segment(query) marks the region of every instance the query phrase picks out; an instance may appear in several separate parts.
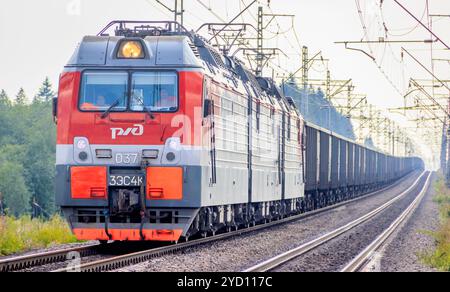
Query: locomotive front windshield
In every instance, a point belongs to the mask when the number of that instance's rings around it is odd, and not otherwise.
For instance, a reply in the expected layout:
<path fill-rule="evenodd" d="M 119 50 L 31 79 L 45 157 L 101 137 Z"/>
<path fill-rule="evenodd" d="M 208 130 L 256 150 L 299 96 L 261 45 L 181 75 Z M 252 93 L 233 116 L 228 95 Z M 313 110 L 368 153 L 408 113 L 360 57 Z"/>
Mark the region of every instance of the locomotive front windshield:
<path fill-rule="evenodd" d="M 154 112 L 175 112 L 178 108 L 178 77 L 176 72 L 136 72 L 132 73 L 124 72 L 86 72 L 83 74 L 81 91 L 79 103 L 81 111 L 103 111 L 115 105 L 111 110 L 114 111 L 125 111 L 142 112 L 148 109 Z"/>
<path fill-rule="evenodd" d="M 83 77 L 80 101 L 80 109 L 84 111 L 104 111 L 118 101 L 118 105 L 114 107 L 113 111 L 122 111 L 126 110 L 128 86 L 128 73 L 124 72 L 113 72 L 109 73 L 99 72 L 84 72 Z"/>
<path fill-rule="evenodd" d="M 178 106 L 178 100 L 177 96 L 178 94 L 177 77 L 176 73 L 170 72 L 139 72 L 132 75 L 131 111 L 143 111 L 145 106 L 153 111 L 160 112 L 168 112 L 175 111 Z"/>

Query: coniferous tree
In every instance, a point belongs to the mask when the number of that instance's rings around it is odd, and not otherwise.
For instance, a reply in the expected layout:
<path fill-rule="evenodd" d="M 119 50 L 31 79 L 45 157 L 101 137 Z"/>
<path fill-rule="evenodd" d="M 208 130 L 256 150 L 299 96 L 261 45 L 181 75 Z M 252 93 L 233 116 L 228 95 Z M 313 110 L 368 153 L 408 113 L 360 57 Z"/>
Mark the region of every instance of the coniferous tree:
<path fill-rule="evenodd" d="M 25 91 L 23 88 L 21 88 L 16 96 L 15 103 L 17 105 L 26 105 L 27 99 Z"/>
<path fill-rule="evenodd" d="M 0 93 L 0 107 L 3 106 L 7 106 L 7 107 L 11 106 L 11 102 L 5 90 L 1 90 Z"/>
<path fill-rule="evenodd" d="M 36 103 L 43 102 L 47 102 L 51 100 L 55 94 L 55 93 L 53 90 L 52 85 L 49 78 L 47 76 L 46 78 L 43 82 L 42 85 L 39 90 L 37 95 L 34 98 L 33 102 Z"/>
<path fill-rule="evenodd" d="M 26 184 L 26 179 L 24 167 L 23 168 L 25 158 L 24 153 L 26 146 L 22 145 L 9 145 L 1 146 L 0 144 L 0 192 L 2 193 L 4 209 L 7 209 L 10 215 L 19 216 L 27 213 L 30 209 L 30 203 L 31 195 Z"/>

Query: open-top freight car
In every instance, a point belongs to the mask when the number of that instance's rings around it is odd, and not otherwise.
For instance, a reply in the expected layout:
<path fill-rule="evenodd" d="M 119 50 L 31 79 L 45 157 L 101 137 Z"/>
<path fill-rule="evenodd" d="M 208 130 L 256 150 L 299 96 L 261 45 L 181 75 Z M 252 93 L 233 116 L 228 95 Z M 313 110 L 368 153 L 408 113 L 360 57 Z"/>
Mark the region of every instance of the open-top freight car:
<path fill-rule="evenodd" d="M 420 158 L 412 157 L 394 157 L 362 145 L 327 130 L 306 122 L 305 124 L 306 168 L 305 202 L 309 209 L 326 207 L 331 204 L 351 199 L 363 194 L 383 187 L 390 184 L 415 170 L 424 168 L 423 162 Z"/>

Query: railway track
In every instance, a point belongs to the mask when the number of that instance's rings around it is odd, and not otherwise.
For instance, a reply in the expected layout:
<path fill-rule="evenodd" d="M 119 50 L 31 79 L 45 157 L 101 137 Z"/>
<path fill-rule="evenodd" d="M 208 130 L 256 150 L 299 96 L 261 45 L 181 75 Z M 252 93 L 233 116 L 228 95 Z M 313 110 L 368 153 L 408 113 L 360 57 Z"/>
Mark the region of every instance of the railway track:
<path fill-rule="evenodd" d="M 113 242 L 105 244 L 93 244 L 76 247 L 66 248 L 51 251 L 35 253 L 22 256 L 8 258 L 0 260 L 0 272 L 19 272 L 17 271 L 32 272 L 39 271 L 39 272 L 55 270 L 67 265 L 67 267 L 78 266 L 80 262 L 88 262 L 96 260 L 99 258 L 109 258 L 121 255 L 148 249 L 160 247 L 164 245 L 164 243 L 141 242 Z"/>
<path fill-rule="evenodd" d="M 136 252 L 115 257 L 82 264 L 75 269 L 78 272 L 97 272 L 114 270 L 124 267 L 141 263 L 149 260 L 153 258 L 173 253 L 209 243 L 230 238 L 257 231 L 299 220 L 311 217 L 343 206 L 363 199 L 372 196 L 382 193 L 390 189 L 395 187 L 403 181 L 403 180 L 388 187 L 345 202 L 307 213 L 278 220 L 263 225 L 259 225 L 243 229 L 228 233 L 215 235 L 215 236 L 178 244 Z M 53 271 L 54 272 L 70 272 L 74 270 L 74 266 Z M 422 174 L 415 184 L 416 184 L 423 175 Z"/>
<path fill-rule="evenodd" d="M 73 253 L 75 253 L 81 257 L 85 257 L 95 255 L 100 253 L 105 246 L 98 244 L 89 245 L 80 247 L 62 249 L 53 251 L 27 255 L 0 260 L 0 272 L 10 272 L 19 271 L 40 266 L 60 262 L 66 261 L 68 256 Z"/>
<path fill-rule="evenodd" d="M 369 246 L 349 264 L 345 267 L 343 271 L 358 271 L 370 260 L 375 251 L 377 251 L 387 239 L 408 217 L 421 201 L 428 190 L 432 174 L 424 172 L 415 182 L 412 186 L 397 196 L 380 207 L 365 215 L 343 226 L 298 247 L 268 260 L 245 270 L 244 272 L 269 272 L 325 244 L 370 220 L 392 206 L 401 199 L 405 197 L 419 186 L 421 180 L 427 175 L 426 181 L 419 194 L 414 201 L 395 221 L 390 227 L 386 230 Z"/>
<path fill-rule="evenodd" d="M 431 174 L 427 180 L 424 187 L 416 198 L 395 221 L 386 229 L 364 250 L 341 270 L 341 272 L 355 272 L 368 270 L 370 268 L 370 264 L 377 252 L 380 251 L 386 242 L 402 225 L 402 223 L 406 222 L 410 216 L 418 207 L 425 196 L 430 185 L 431 181 Z"/>

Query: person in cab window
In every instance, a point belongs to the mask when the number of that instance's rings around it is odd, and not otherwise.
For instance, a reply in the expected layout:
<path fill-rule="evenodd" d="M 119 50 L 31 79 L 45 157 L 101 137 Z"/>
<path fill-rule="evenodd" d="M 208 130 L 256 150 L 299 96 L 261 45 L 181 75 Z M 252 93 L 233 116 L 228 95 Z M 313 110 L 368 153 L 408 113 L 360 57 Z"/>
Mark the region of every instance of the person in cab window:
<path fill-rule="evenodd" d="M 176 96 L 172 95 L 169 95 L 168 91 L 164 89 L 161 89 L 160 93 L 160 97 L 159 101 L 156 102 L 156 107 L 163 109 L 172 109 L 177 107 L 177 100 Z"/>
<path fill-rule="evenodd" d="M 84 110 L 94 111 L 99 110 L 106 107 L 107 106 L 106 101 L 106 99 L 104 95 L 100 95 L 95 99 L 94 103 L 92 103 L 86 102 L 81 105 L 81 109 Z"/>
<path fill-rule="evenodd" d="M 105 96 L 101 95 L 100 94 L 97 98 L 95 106 L 96 105 L 99 109 L 100 107 L 100 109 L 105 107 L 108 106 L 106 102 L 106 100 Z"/>

